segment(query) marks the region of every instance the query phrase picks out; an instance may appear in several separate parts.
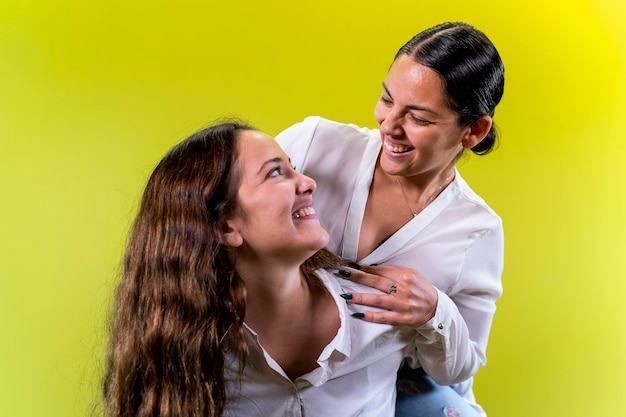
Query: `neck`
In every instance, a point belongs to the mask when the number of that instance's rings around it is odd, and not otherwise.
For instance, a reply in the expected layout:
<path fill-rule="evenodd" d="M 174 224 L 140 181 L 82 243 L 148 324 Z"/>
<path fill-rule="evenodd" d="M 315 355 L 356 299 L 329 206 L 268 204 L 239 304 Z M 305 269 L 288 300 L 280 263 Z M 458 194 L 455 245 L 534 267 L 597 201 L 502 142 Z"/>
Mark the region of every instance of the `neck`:
<path fill-rule="evenodd" d="M 418 214 L 435 199 L 450 183 L 454 178 L 455 173 L 453 165 L 442 170 L 431 173 L 426 173 L 410 177 L 394 176 L 391 180 L 397 184 L 408 208 L 414 217 Z"/>
<path fill-rule="evenodd" d="M 276 267 L 267 267 L 262 270 L 257 267 L 252 268 L 239 264 L 237 270 L 247 286 L 245 322 L 257 335 L 258 341 L 272 358 L 276 361 L 290 379 L 295 380 L 298 376 L 303 375 L 320 366 L 317 361 L 324 348 L 336 334 L 341 325 L 336 305 L 328 293 L 310 288 L 299 270 L 299 265 L 294 268 Z"/>
<path fill-rule="evenodd" d="M 418 191 L 421 193 L 428 192 L 428 189 L 437 188 L 443 184 L 444 187 L 448 185 L 453 179 L 455 174 L 455 164 L 451 164 L 442 168 L 430 170 L 416 175 L 407 176 L 401 175 L 395 176 L 402 180 L 402 185 L 409 190 Z"/>
<path fill-rule="evenodd" d="M 284 318 L 286 314 L 292 313 L 306 307 L 312 296 L 308 286 L 297 265 L 288 266 L 282 265 L 260 264 L 253 262 L 237 262 L 236 269 L 246 286 L 246 322 L 249 324 L 257 318 L 263 317 L 270 318 L 278 316 Z"/>

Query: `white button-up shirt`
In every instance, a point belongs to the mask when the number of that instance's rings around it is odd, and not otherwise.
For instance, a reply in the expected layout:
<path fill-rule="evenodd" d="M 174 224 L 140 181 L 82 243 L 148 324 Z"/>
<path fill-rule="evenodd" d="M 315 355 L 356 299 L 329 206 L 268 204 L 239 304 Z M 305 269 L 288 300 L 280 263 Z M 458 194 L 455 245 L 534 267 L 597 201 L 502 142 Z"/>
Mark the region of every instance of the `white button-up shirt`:
<path fill-rule="evenodd" d="M 224 416 L 274 416 L 278 417 L 291 416 L 347 417 L 354 416 L 389 417 L 394 415 L 396 391 L 396 375 L 403 358 L 408 358 L 414 363 L 416 359 L 415 330 L 411 328 L 371 323 L 350 317 L 352 313 L 360 311 L 362 307 L 348 304 L 339 295 L 343 293 L 365 292 L 374 293 L 379 291 L 339 278 L 326 271 L 319 271 L 319 275 L 337 305 L 341 323 L 337 334 L 318 357 L 318 368 L 292 381 L 259 342 L 256 334 L 250 327 L 245 328 L 250 354 L 243 372 L 239 373 L 239 364 L 232 355 L 227 355 L 226 377 L 228 401 Z"/>
<path fill-rule="evenodd" d="M 421 212 L 359 262 L 406 266 L 416 270 L 426 277 L 439 291 L 439 302 L 434 318 L 418 330 L 419 363 L 441 385 L 462 383 L 456 387 L 471 404 L 475 405 L 470 379 L 486 361 L 485 353 L 496 302 L 502 292 L 501 277 L 503 266 L 503 232 L 501 219 L 468 185 L 456 170 L 454 180 Z M 360 230 L 377 158 L 381 150 L 380 131 L 331 121 L 318 117 L 310 117 L 279 134 L 276 139 L 289 156 L 297 170 L 313 178 L 318 183 L 314 198 L 315 208 L 322 225 L 330 234 L 329 249 L 345 258 L 356 261 Z"/>

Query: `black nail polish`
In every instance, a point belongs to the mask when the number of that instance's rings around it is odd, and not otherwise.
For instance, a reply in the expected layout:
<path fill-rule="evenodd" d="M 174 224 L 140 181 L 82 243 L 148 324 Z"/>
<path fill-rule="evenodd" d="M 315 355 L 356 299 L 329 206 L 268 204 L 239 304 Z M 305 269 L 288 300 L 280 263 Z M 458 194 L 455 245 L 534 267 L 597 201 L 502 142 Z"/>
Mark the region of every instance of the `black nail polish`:
<path fill-rule="evenodd" d="M 361 270 L 361 265 L 355 262 L 349 262 L 348 265 L 350 267 L 357 270 Z"/>
<path fill-rule="evenodd" d="M 353 313 L 351 316 L 351 317 L 356 318 L 363 318 L 365 317 L 364 313 L 356 312 L 358 313 Z"/>
<path fill-rule="evenodd" d="M 337 271 L 339 272 L 338 273 L 343 276 L 346 277 L 350 277 L 351 273 L 350 271 L 341 269 Z"/>
<path fill-rule="evenodd" d="M 353 297 L 353 295 L 348 293 L 343 293 L 345 294 L 340 294 L 341 297 L 347 300 L 351 300 Z"/>

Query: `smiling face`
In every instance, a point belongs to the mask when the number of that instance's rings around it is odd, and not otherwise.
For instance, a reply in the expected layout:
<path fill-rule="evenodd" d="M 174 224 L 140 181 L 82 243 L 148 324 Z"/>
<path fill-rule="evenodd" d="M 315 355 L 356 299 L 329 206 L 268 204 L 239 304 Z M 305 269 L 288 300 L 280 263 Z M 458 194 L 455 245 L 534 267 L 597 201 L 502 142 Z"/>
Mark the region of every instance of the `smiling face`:
<path fill-rule="evenodd" d="M 328 243 L 328 234 L 321 226 L 315 213 L 312 196 L 316 186 L 314 181 L 294 170 L 282 148 L 269 136 L 261 132 L 248 130 L 242 132 L 238 140 L 238 155 L 237 162 L 241 175 L 238 196 L 239 207 L 234 217 L 227 221 L 227 230 L 224 234 L 225 245 L 236 247 L 238 251 L 237 260 L 246 258 L 257 262 L 279 262 L 299 264 Z"/>
<path fill-rule="evenodd" d="M 403 55 L 394 62 L 383 84 L 383 92 L 375 108 L 375 118 L 379 124 L 383 147 L 380 159 L 380 165 L 385 172 L 392 175 L 413 176 L 429 173 L 435 175 L 453 166 L 458 155 L 463 148 L 473 146 L 472 128 L 458 126 L 457 115 L 447 104 L 441 77 L 433 70 L 416 62 L 411 56 Z"/>

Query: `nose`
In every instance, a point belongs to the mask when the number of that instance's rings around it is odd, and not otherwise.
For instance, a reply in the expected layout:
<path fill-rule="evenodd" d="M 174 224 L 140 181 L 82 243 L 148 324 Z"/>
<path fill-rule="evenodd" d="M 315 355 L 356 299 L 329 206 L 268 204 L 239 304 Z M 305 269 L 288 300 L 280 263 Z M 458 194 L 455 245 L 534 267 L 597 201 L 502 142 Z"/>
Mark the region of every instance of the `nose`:
<path fill-rule="evenodd" d="M 316 189 L 316 182 L 311 178 L 301 173 L 297 172 L 296 183 L 296 190 L 297 194 L 313 194 Z"/>
<path fill-rule="evenodd" d="M 379 121 L 378 119 L 380 130 L 384 135 L 394 136 L 401 135 L 403 131 L 401 123 L 401 118 L 399 114 L 393 109 L 386 109 L 380 116 Z"/>

